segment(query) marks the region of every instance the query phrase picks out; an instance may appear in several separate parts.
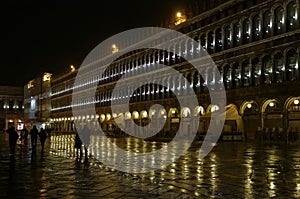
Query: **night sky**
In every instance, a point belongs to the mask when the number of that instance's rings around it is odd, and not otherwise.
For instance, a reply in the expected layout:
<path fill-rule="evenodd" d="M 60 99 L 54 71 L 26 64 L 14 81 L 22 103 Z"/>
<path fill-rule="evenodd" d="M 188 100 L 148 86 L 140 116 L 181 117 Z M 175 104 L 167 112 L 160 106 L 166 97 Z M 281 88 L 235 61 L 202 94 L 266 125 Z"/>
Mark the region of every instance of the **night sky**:
<path fill-rule="evenodd" d="M 42 0 L 38 1 L 32 0 L 10 0 L 0 3 L 0 21 L 1 25 L 0 42 L 1 60 L 0 85 L 10 85 L 23 86 L 30 80 L 41 75 L 44 72 L 51 72 L 54 76 L 69 71 L 69 65 L 80 66 L 82 62 L 89 52 L 102 41 L 113 35 L 123 31 L 138 27 L 153 26 L 161 26 L 162 22 L 171 17 L 177 10 L 184 9 L 187 4 L 188 0 L 112 0 L 106 1 L 102 0 L 92 1 L 52 0 Z"/>

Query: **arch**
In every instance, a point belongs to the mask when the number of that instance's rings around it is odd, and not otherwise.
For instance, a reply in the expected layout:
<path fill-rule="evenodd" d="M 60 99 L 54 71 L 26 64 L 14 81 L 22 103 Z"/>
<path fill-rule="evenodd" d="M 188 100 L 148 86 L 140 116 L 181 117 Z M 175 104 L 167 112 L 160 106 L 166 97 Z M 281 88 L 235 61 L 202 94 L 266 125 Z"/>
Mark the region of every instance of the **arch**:
<path fill-rule="evenodd" d="M 142 110 L 140 113 L 140 118 L 143 119 L 150 118 L 147 116 L 149 116 L 147 111 L 146 110 Z"/>
<path fill-rule="evenodd" d="M 253 16 L 252 21 L 252 41 L 258 41 L 260 37 L 261 27 L 261 20 L 258 14 L 257 14 Z"/>
<path fill-rule="evenodd" d="M 132 114 L 132 119 L 134 120 L 139 119 L 139 112 L 137 111 L 133 111 Z"/>
<path fill-rule="evenodd" d="M 287 22 L 286 25 L 287 23 L 286 29 L 287 27 L 287 31 L 291 31 L 296 29 L 298 24 L 297 23 L 298 19 L 297 6 L 295 2 L 296 1 L 291 1 L 287 4 L 286 9 L 287 15 L 286 13 L 287 18 Z"/>
<path fill-rule="evenodd" d="M 291 97 L 286 100 L 284 104 L 284 111 L 288 112 L 293 111 L 295 110 L 292 109 L 291 111 L 290 107 L 293 105 L 299 106 L 298 107 L 296 111 L 300 111 L 300 96 L 296 97 Z"/>
<path fill-rule="evenodd" d="M 230 25 L 228 25 L 224 27 L 224 48 L 225 50 L 230 48 L 231 44 L 232 37 L 231 33 L 231 29 Z"/>
<path fill-rule="evenodd" d="M 199 113 L 200 115 L 200 116 L 205 114 L 205 110 L 203 106 L 196 106 L 194 110 L 194 114 L 192 115 L 197 116 L 198 116 Z"/>
<path fill-rule="evenodd" d="M 250 20 L 247 18 L 243 20 L 242 25 L 242 43 L 244 44 L 248 44 L 250 41 L 250 37 L 251 29 Z"/>
<path fill-rule="evenodd" d="M 177 108 L 170 108 L 168 112 L 168 118 L 175 117 L 179 117 L 179 112 Z"/>
<path fill-rule="evenodd" d="M 241 32 L 240 31 L 240 24 L 239 22 L 235 22 L 234 24 L 233 22 L 233 47 L 237 47 L 240 43 Z"/>
<path fill-rule="evenodd" d="M 269 99 L 265 100 L 263 104 L 262 105 L 261 109 L 261 113 L 265 113 L 268 107 L 275 107 L 280 110 L 277 111 L 283 112 L 282 111 L 282 102 L 281 104 L 280 100 L 273 98 L 274 99 Z"/>
<path fill-rule="evenodd" d="M 274 53 L 274 82 L 276 83 L 280 83 L 284 81 L 284 69 L 285 71 L 284 64 L 284 58 L 283 54 L 279 51 Z"/>
<path fill-rule="evenodd" d="M 215 50 L 216 52 L 220 52 L 222 49 L 222 33 L 221 28 L 217 28 L 215 32 Z"/>
<path fill-rule="evenodd" d="M 207 108 L 207 114 L 214 112 L 218 110 L 219 110 L 219 106 L 214 104 L 210 104 Z"/>
<path fill-rule="evenodd" d="M 214 35 L 212 31 L 209 31 L 207 37 L 208 37 L 207 42 L 207 52 L 210 54 L 214 53 L 214 47 L 215 45 L 214 38 L 213 34 Z"/>
<path fill-rule="evenodd" d="M 297 76 L 297 68 L 298 70 L 297 61 L 297 53 L 295 49 L 291 49 L 287 51 L 286 54 L 285 66 L 286 78 L 287 81 L 295 80 Z"/>
<path fill-rule="evenodd" d="M 180 112 L 181 117 L 185 118 L 190 117 L 191 113 L 191 111 L 189 107 L 183 107 L 181 110 L 181 114 Z"/>
<path fill-rule="evenodd" d="M 276 8 L 274 10 L 274 34 L 276 35 L 280 34 L 284 32 L 284 10 L 282 6 L 278 5 L 276 5 Z"/>
<path fill-rule="evenodd" d="M 270 11 L 268 10 L 264 12 L 262 16 L 263 16 L 262 27 L 263 34 L 263 38 L 267 38 L 271 36 L 272 32 L 272 17 L 271 17 L 272 15 Z"/>
<path fill-rule="evenodd" d="M 241 104 L 240 109 L 239 111 L 240 115 L 244 115 L 245 111 L 245 110 L 255 108 L 255 107 L 257 108 L 257 112 L 259 112 L 259 104 L 254 100 L 247 100 L 249 101 L 245 101 Z"/>
<path fill-rule="evenodd" d="M 130 120 L 131 118 L 131 114 L 128 110 L 125 114 L 125 120 Z"/>
<path fill-rule="evenodd" d="M 250 63 L 248 59 L 247 59 L 242 62 L 241 77 L 241 83 L 243 87 L 246 87 L 251 85 L 251 68 Z"/>
<path fill-rule="evenodd" d="M 262 80 L 264 84 L 271 84 L 273 79 L 273 73 L 272 60 L 270 56 L 269 55 L 265 55 L 262 59 Z"/>

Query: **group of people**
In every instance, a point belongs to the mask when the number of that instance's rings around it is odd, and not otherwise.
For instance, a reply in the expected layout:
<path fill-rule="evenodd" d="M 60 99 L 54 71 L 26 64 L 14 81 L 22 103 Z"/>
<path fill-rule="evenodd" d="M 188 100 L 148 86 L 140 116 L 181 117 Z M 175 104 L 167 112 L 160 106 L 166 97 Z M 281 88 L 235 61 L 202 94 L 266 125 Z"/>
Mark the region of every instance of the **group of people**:
<path fill-rule="evenodd" d="M 17 142 L 19 140 L 22 142 L 23 139 L 25 144 L 27 145 L 28 135 L 29 134 L 27 129 L 25 126 L 21 131 L 20 136 L 13 126 L 9 128 L 5 131 L 9 134 L 9 144 L 10 154 L 13 155 L 14 155 Z M 44 151 L 44 146 L 47 136 L 45 129 L 41 128 L 39 132 L 35 124 L 31 130 L 30 129 L 30 134 L 31 142 L 32 152 L 35 152 L 36 150 L 37 140 L 39 136 L 42 150 L 42 154 Z"/>

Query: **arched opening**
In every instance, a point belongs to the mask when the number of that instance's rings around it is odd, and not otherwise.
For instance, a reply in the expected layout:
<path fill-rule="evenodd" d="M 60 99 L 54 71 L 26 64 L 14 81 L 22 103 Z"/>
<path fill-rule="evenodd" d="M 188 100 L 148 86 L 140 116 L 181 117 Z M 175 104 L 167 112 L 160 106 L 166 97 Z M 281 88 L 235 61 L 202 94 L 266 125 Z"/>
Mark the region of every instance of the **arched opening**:
<path fill-rule="evenodd" d="M 252 61 L 252 85 L 258 86 L 259 84 L 260 86 L 261 66 L 259 60 L 259 58 L 254 58 Z"/>
<path fill-rule="evenodd" d="M 272 30 L 271 12 L 270 11 L 266 11 L 263 15 L 263 38 L 267 38 L 271 36 Z"/>
<path fill-rule="evenodd" d="M 260 20 L 259 15 L 255 15 L 253 18 L 252 23 L 252 41 L 258 41 L 260 36 Z"/>
<path fill-rule="evenodd" d="M 274 27 L 274 31 L 275 35 L 276 35 L 280 34 L 284 32 L 284 12 L 283 7 L 280 6 L 276 8 L 274 12 L 274 23 L 275 21 Z"/>
<path fill-rule="evenodd" d="M 274 56 L 274 82 L 279 83 L 283 82 L 284 78 L 284 58 L 282 54 L 283 53 L 276 53 Z"/>
<path fill-rule="evenodd" d="M 259 107 L 256 101 L 252 100 L 250 100 L 242 103 L 240 110 L 240 112 L 242 116 L 244 126 L 245 138 L 248 140 L 253 140 L 258 139 L 259 135 L 257 135 L 258 131 L 256 130 L 261 129 L 261 124 L 259 112 Z"/>
<path fill-rule="evenodd" d="M 241 65 L 240 67 L 239 63 L 234 63 L 232 69 L 233 69 L 232 72 L 232 88 L 240 88 L 241 86 Z"/>
<path fill-rule="evenodd" d="M 251 85 L 251 67 L 249 61 L 250 60 L 245 60 L 242 64 L 242 85 L 243 87 L 247 87 Z"/>
<path fill-rule="evenodd" d="M 229 25 L 225 27 L 224 30 L 224 49 L 229 49 L 231 45 L 231 29 Z"/>
<path fill-rule="evenodd" d="M 215 53 L 214 52 L 214 45 L 215 47 L 214 42 L 213 33 L 211 30 L 208 34 L 208 41 L 207 46 L 208 44 L 208 49 L 207 49 L 209 54 Z"/>
<path fill-rule="evenodd" d="M 216 52 L 220 52 L 222 49 L 222 33 L 220 28 L 218 28 L 216 29 L 215 38 L 215 48 Z"/>
<path fill-rule="evenodd" d="M 293 50 L 289 50 L 286 55 L 286 65 L 285 69 L 286 75 L 286 80 L 289 81 L 296 80 L 298 68 L 297 63 L 297 56 L 296 51 L 292 49 Z"/>
<path fill-rule="evenodd" d="M 273 74 L 272 59 L 271 61 L 270 56 L 265 56 L 262 61 L 262 80 L 264 84 L 271 84 L 272 82 L 272 75 L 273 77 L 272 72 Z"/>
<path fill-rule="evenodd" d="M 278 100 L 274 99 L 270 99 L 265 101 L 262 107 L 262 121 L 263 125 L 262 126 L 267 130 L 263 130 L 268 133 L 269 133 L 273 132 L 270 130 L 274 130 L 274 128 L 283 128 L 283 122 L 284 122 L 282 113 L 283 113 L 282 105 Z M 270 136 L 269 139 L 271 139 Z"/>
<path fill-rule="evenodd" d="M 224 68 L 223 81 L 225 89 L 230 89 L 231 87 L 231 74 L 230 67 L 229 65 L 225 65 Z"/>
<path fill-rule="evenodd" d="M 287 128 L 288 142 L 292 142 L 297 141 L 299 140 L 300 132 L 300 96 L 298 97 L 293 97 L 287 100 L 285 104 L 285 108 L 287 113 L 288 122 L 287 120 Z"/>
<path fill-rule="evenodd" d="M 244 44 L 248 44 L 250 41 L 250 23 L 249 19 L 245 19 L 243 22 L 243 31 L 242 29 L 243 33 L 242 38 L 242 43 Z"/>
<path fill-rule="evenodd" d="M 240 43 L 240 36 L 241 38 L 240 30 L 240 26 L 239 22 L 236 22 L 233 26 L 233 47 L 235 47 L 239 45 Z"/>
<path fill-rule="evenodd" d="M 294 1 L 290 2 L 287 6 L 287 31 L 291 31 L 296 29 L 297 27 L 297 22 L 298 18 L 297 7 L 296 3 Z"/>

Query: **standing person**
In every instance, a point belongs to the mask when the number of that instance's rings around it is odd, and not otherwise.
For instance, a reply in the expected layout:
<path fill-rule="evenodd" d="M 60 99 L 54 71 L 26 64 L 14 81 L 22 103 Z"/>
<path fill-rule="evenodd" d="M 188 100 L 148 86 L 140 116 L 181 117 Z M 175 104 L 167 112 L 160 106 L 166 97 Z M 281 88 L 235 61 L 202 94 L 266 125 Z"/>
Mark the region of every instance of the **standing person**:
<path fill-rule="evenodd" d="M 21 136 L 22 134 L 24 138 L 24 144 L 27 145 L 28 135 L 28 131 L 25 125 L 24 126 L 24 127 L 21 132 Z"/>
<path fill-rule="evenodd" d="M 39 134 L 38 134 L 40 141 L 42 149 L 42 155 L 44 151 L 44 144 L 47 137 L 46 131 L 42 128 L 41 127 Z"/>
<path fill-rule="evenodd" d="M 89 160 L 88 159 L 88 148 L 90 144 L 90 129 L 86 126 L 88 125 L 84 125 L 84 128 L 82 130 L 82 136 L 84 145 L 85 153 L 85 161 Z"/>
<path fill-rule="evenodd" d="M 6 131 L 9 135 L 9 141 L 10 155 L 14 156 L 15 146 L 16 148 L 16 143 L 19 137 L 18 132 L 17 134 L 17 130 L 16 132 L 15 129 L 13 126 L 6 130 Z"/>
<path fill-rule="evenodd" d="M 36 125 L 34 125 L 30 132 L 31 141 L 32 151 L 35 151 L 36 149 L 37 140 L 38 132 Z"/>
<path fill-rule="evenodd" d="M 47 127 L 46 130 L 48 138 L 50 139 L 51 135 L 51 128 L 49 127 Z"/>
<path fill-rule="evenodd" d="M 76 150 L 76 156 L 78 159 L 78 154 L 80 151 L 80 158 L 82 158 L 82 142 L 78 133 L 79 132 L 76 132 L 75 141 L 75 145 L 74 146 Z"/>

